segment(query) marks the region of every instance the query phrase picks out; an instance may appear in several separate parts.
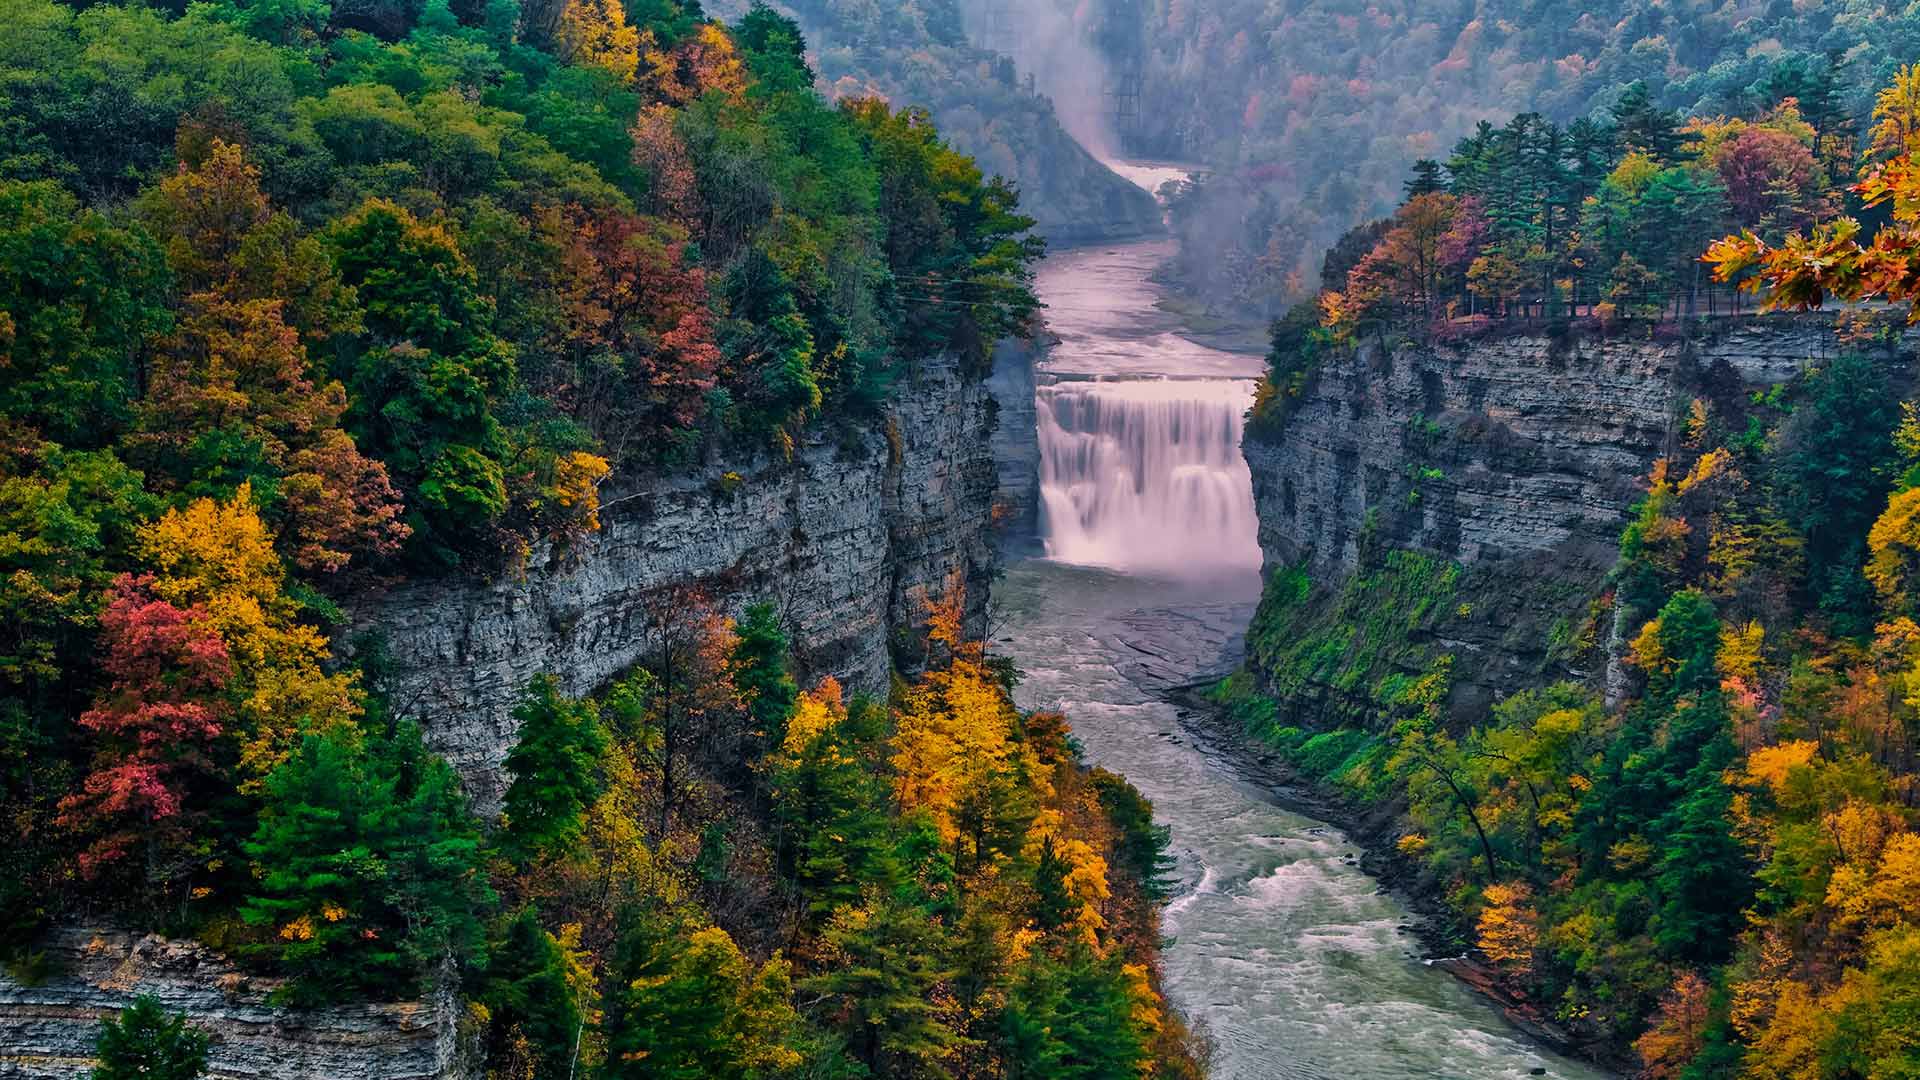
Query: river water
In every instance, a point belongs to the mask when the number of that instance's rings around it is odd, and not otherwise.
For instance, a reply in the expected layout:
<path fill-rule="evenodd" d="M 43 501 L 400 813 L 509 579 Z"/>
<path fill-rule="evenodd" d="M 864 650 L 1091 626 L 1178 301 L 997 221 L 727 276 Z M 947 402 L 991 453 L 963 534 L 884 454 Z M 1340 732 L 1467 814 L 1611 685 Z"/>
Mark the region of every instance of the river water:
<path fill-rule="evenodd" d="M 1065 252 L 1046 261 L 1036 282 L 1058 342 L 1037 374 L 1036 409 L 1041 444 L 1042 528 L 1049 555 L 1012 565 L 996 590 L 998 646 L 1026 672 L 1017 696 L 1023 708 L 1060 708 L 1069 715 L 1090 761 L 1127 776 L 1152 801 L 1171 834 L 1180 888 L 1166 911 L 1166 988 L 1175 1005 L 1206 1032 L 1214 1046 L 1212 1075 L 1220 1080 L 1554 1077 L 1593 1080 L 1603 1076 L 1535 1046 L 1491 1005 L 1422 960 L 1410 912 L 1355 865 L 1356 847 L 1336 829 L 1287 810 L 1229 754 L 1213 750 L 1158 691 L 1229 667 L 1261 586 L 1250 478 L 1237 446 L 1259 359 L 1209 349 L 1180 336 L 1147 276 L 1170 250 L 1157 242 Z"/>

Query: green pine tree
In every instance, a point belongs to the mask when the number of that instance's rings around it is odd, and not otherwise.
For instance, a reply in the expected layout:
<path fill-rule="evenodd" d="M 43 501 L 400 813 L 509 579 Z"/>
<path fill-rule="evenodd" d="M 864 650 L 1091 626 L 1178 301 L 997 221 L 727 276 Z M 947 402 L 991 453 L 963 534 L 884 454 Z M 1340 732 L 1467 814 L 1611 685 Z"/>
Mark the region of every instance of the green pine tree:
<path fill-rule="evenodd" d="M 1002 1038 L 1009 1080 L 1127 1080 L 1138 1075 L 1147 1055 L 1146 1037 L 1132 1018 L 1133 1004 L 1118 959 L 1102 959 L 1077 943 L 1066 956 L 1056 959 L 1037 955 L 1017 974 L 1002 1019 Z"/>
<path fill-rule="evenodd" d="M 725 931 L 714 927 L 697 928 L 677 919 L 631 913 L 616 963 L 616 985 L 623 988 L 610 1000 L 606 1028 L 609 1033 L 607 1076 L 616 1080 L 690 1080 L 726 1076 L 747 1080 L 776 1074 L 799 1063 L 801 1057 L 790 1048 L 800 1021 L 791 1004 L 792 989 L 788 965 L 777 956 L 755 970 Z"/>
<path fill-rule="evenodd" d="M 783 759 L 771 778 L 773 810 L 782 832 L 781 858 L 784 869 L 802 886 L 814 911 L 821 914 L 859 901 L 863 888 L 874 887 L 891 890 L 900 879 L 891 819 L 892 788 L 878 761 L 884 748 L 886 713 L 868 701 L 855 699 L 844 719 L 791 760 Z"/>
<path fill-rule="evenodd" d="M 577 850 L 583 839 L 586 811 L 604 790 L 600 761 L 607 748 L 607 738 L 593 705 L 561 695 L 556 677 L 541 674 L 534 679 L 512 715 L 519 726 L 518 741 L 505 760 L 505 768 L 513 778 L 504 800 L 503 848 L 522 866 L 543 858 L 561 858 Z"/>
<path fill-rule="evenodd" d="M 296 979 L 289 995 L 299 1001 L 329 1001 L 344 996 L 409 993 L 427 970 L 449 955 L 468 957 L 480 938 L 476 913 L 493 901 L 479 870 L 480 840 L 450 768 L 423 749 L 417 727 L 407 724 L 369 748 L 348 734 L 311 735 L 270 777 L 257 831 L 244 848 L 259 874 L 256 891 L 241 906 L 244 922 L 266 932 L 248 951 L 269 957 Z"/>
<path fill-rule="evenodd" d="M 749 739 L 761 753 L 779 744 L 795 707 L 799 691 L 791 670 L 788 637 L 781 628 L 773 605 L 763 603 L 749 607 L 735 629 L 739 639 L 732 653 L 735 687 L 745 701 L 749 719 Z"/>
<path fill-rule="evenodd" d="M 822 936 L 835 953 L 834 960 L 822 973 L 803 982 L 802 989 L 833 1001 L 854 1053 L 881 1077 L 919 1076 L 938 1069 L 938 1063 L 969 1042 L 948 1024 L 932 994 L 935 987 L 956 975 L 943 958 L 941 933 L 918 909 L 882 898 L 862 908 L 844 908 Z"/>
<path fill-rule="evenodd" d="M 491 951 L 486 978 L 478 998 L 490 1011 L 489 1060 L 504 1064 L 517 1059 L 529 1080 L 564 1080 L 573 1072 L 584 1027 L 583 1009 L 567 976 L 567 961 L 560 943 L 543 928 L 537 911 L 529 906 L 508 921 L 502 939 Z"/>
<path fill-rule="evenodd" d="M 142 994 L 116 1018 L 103 1021 L 96 1050 L 99 1063 L 91 1072 L 92 1080 L 195 1080 L 206 1073 L 209 1039 L 205 1031 L 188 1023 L 184 1015 L 168 1013 L 154 996 Z"/>

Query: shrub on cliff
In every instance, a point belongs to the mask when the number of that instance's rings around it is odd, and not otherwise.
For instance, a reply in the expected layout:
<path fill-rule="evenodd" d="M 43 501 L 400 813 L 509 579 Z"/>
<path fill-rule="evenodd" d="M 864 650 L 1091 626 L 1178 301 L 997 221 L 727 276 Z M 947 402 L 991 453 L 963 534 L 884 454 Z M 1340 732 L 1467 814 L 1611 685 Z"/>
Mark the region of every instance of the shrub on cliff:
<path fill-rule="evenodd" d="M 183 1015 L 168 1013 L 154 996 L 142 994 L 116 1017 L 103 1021 L 96 1049 L 98 1064 L 90 1073 L 91 1080 L 195 1080 L 204 1075 L 208 1062 L 209 1037 L 204 1030 L 187 1022 Z"/>

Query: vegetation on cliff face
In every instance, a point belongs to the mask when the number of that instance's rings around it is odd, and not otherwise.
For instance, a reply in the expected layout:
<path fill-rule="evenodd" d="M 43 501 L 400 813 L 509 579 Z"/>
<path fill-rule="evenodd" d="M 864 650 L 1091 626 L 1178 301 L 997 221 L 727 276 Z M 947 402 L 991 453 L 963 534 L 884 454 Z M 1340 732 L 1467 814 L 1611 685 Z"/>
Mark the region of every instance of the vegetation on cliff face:
<path fill-rule="evenodd" d="M 1008 698 L 1009 668 L 960 639 L 957 595 L 932 604 L 929 672 L 896 688 L 892 703 L 847 697 L 831 679 L 798 693 L 771 609 L 755 608 L 737 625 L 689 594 L 647 665 L 594 701 L 563 699 L 545 679 L 528 688 L 507 806 L 488 871 L 502 898 L 479 991 L 495 1075 L 712 1076 L 1198 1076 L 1187 1034 L 1156 991 L 1160 881 L 1167 837 L 1125 781 L 1081 765 L 1062 716 L 1018 713 Z"/>
<path fill-rule="evenodd" d="M 1563 635 L 1616 664 L 1624 699 L 1609 708 L 1592 685 L 1539 685 L 1460 725 L 1444 709 L 1453 665 L 1472 661 L 1447 649 L 1448 628 L 1474 617 L 1434 580 L 1429 556 L 1389 548 L 1364 552 L 1361 572 L 1315 589 L 1297 569 L 1276 572 L 1249 640 L 1250 669 L 1221 686 L 1219 698 L 1307 770 L 1369 801 L 1398 800 L 1405 809 L 1400 851 L 1432 872 L 1482 954 L 1547 1015 L 1663 1077 L 1850 1078 L 1906 1075 L 1920 1063 L 1920 951 L 1916 731 L 1913 523 L 1920 448 L 1910 372 L 1869 359 L 1900 335 L 1897 317 L 1869 311 L 1840 319 L 1838 356 L 1783 385 L 1758 392 L 1703 372 L 1678 406 L 1673 451 L 1656 465 L 1621 537 L 1620 556 L 1586 630 Z M 1872 240 L 1821 210 L 1812 236 L 1762 224 L 1713 248 L 1724 277 L 1749 271 L 1774 305 L 1809 305 L 1828 295 L 1910 301 L 1914 146 L 1882 137 L 1911 128 L 1907 71 L 1882 99 L 1872 156 L 1853 195 L 1892 212 Z M 1409 249 L 1392 234 L 1413 226 L 1399 220 L 1345 278 L 1349 295 L 1376 264 Z M 1402 325 L 1427 325 L 1418 294 L 1400 293 Z M 1295 326 L 1290 340 L 1342 347 Z M 1266 397 L 1284 427 L 1284 392 Z"/>
<path fill-rule="evenodd" d="M 873 423 L 894 372 L 938 352 L 975 364 L 1031 311 L 1032 241 L 1012 190 L 945 145 L 924 112 L 818 97 L 795 24 L 762 8 L 725 27 L 689 3 L 201 4 L 186 11 L 0 0 L 0 612 L 0 766 L 6 835 L 0 870 L 4 952 L 30 969 L 36 931 L 60 917 L 105 918 L 205 940 L 279 976 L 302 1006 L 396 996 L 456 978 L 499 1077 L 1195 1075 L 1185 1032 L 1154 989 L 1164 834 L 1123 780 L 1083 768 L 1060 716 L 1023 716 L 1010 703 L 1011 669 L 961 640 L 958 596 L 932 601 L 932 670 L 880 702 L 795 685 L 786 634 L 771 607 L 730 620 L 693 587 L 666 588 L 642 604 L 650 654 L 594 700 L 570 700 L 544 677 L 525 689 L 502 818 L 482 823 L 388 686 L 377 632 L 338 663 L 329 642 L 348 596 L 401 576 L 509 573 L 594 531 L 607 477 L 686 467 L 716 455 L 789 454 L 809 425 Z M 103 1034 L 102 1075 L 198 1072 L 205 1040 L 143 1001 Z"/>
<path fill-rule="evenodd" d="M 1872 128 L 1857 140 L 1849 118 L 1826 103 L 1807 111 L 1790 99 L 1750 118 L 1719 116 L 1686 120 L 1657 106 L 1642 90 L 1629 91 L 1601 120 L 1580 119 L 1563 128 L 1532 112 L 1497 127 L 1485 122 L 1444 160 L 1417 161 L 1393 216 L 1352 229 L 1325 257 L 1318 294 L 1274 323 L 1267 374 L 1249 428 L 1257 437 L 1276 434 L 1328 350 L 1365 340 L 1461 341 L 1515 320 L 1535 320 L 1563 330 L 1580 323 L 1606 332 L 1626 320 L 1682 320 L 1738 312 L 1742 292 L 1777 283 L 1778 306 L 1815 306 L 1824 298 L 1912 297 L 1889 283 L 1906 263 L 1913 213 L 1900 193 L 1917 116 L 1914 72 L 1904 69 L 1875 102 Z M 1841 214 L 1851 206 L 1868 213 L 1872 246 L 1863 246 L 1859 221 Z"/>

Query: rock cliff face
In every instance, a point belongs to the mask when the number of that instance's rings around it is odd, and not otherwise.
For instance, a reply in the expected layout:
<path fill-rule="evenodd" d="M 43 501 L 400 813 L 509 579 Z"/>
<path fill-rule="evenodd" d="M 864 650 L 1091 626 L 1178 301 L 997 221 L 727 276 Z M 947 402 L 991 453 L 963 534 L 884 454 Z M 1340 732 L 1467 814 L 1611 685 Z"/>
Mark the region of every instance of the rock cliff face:
<path fill-rule="evenodd" d="M 659 482 L 605 498 L 601 530 L 570 555 L 516 579 L 489 583 L 441 580 L 410 584 L 364 604 L 354 613 L 356 624 L 379 633 L 394 663 L 393 700 L 424 724 L 429 744 L 456 766 L 480 810 L 491 811 L 505 789 L 500 764 L 515 740 L 511 707 L 534 674 L 554 673 L 571 694 L 591 693 L 635 665 L 644 656 L 648 601 L 670 586 L 695 584 L 732 612 L 759 600 L 777 605 L 806 676 L 832 674 L 851 689 L 884 693 L 895 654 L 907 662 L 929 598 L 963 586 L 971 630 L 982 632 L 993 558 L 989 528 L 996 477 L 991 441 L 996 409 L 985 386 L 944 360 L 924 365 L 900 386 L 878 431 L 819 433 L 792 457 Z"/>
<path fill-rule="evenodd" d="M 1044 550 L 1039 538 L 1039 447 L 1037 429 L 1034 368 L 1043 346 L 1021 341 L 1007 341 L 996 349 L 993 372 L 986 385 L 996 401 L 1000 419 L 994 434 L 992 448 L 997 465 L 996 522 L 1004 551 L 1016 555 L 1039 554 Z"/>
<path fill-rule="evenodd" d="M 464 1080 L 477 1075 L 472 1048 L 461 1035 L 462 1006 L 448 993 L 424 1001 L 340 1007 L 304 1013 L 270 1006 L 266 999 L 280 982 L 244 973 L 203 947 L 124 932 L 66 928 L 42 944 L 52 976 L 31 987 L 0 973 L 0 1078 L 7 1080 L 80 1080 L 90 1074 L 100 1021 L 119 1012 L 141 994 L 152 994 L 169 1010 L 185 1012 L 211 1035 L 208 1077 L 214 1080 Z"/>
<path fill-rule="evenodd" d="M 1262 545 L 1269 570 L 1299 566 L 1324 598 L 1386 551 L 1410 551 L 1456 562 L 1462 570 L 1446 614 L 1424 619 L 1428 650 L 1454 654 L 1452 709 L 1463 715 L 1540 678 L 1600 678 L 1561 638 L 1581 621 L 1614 561 L 1620 533 L 1654 460 L 1673 449 L 1687 403 L 1702 387 L 1751 388 L 1782 382 L 1839 351 L 1828 321 L 1779 317 L 1748 321 L 1690 340 L 1655 340 L 1644 332 L 1604 341 L 1516 336 L 1452 346 L 1359 347 L 1322 365 L 1278 432 L 1248 438 Z M 1311 724 L 1330 702 L 1319 692 L 1299 706 L 1292 719 Z"/>

